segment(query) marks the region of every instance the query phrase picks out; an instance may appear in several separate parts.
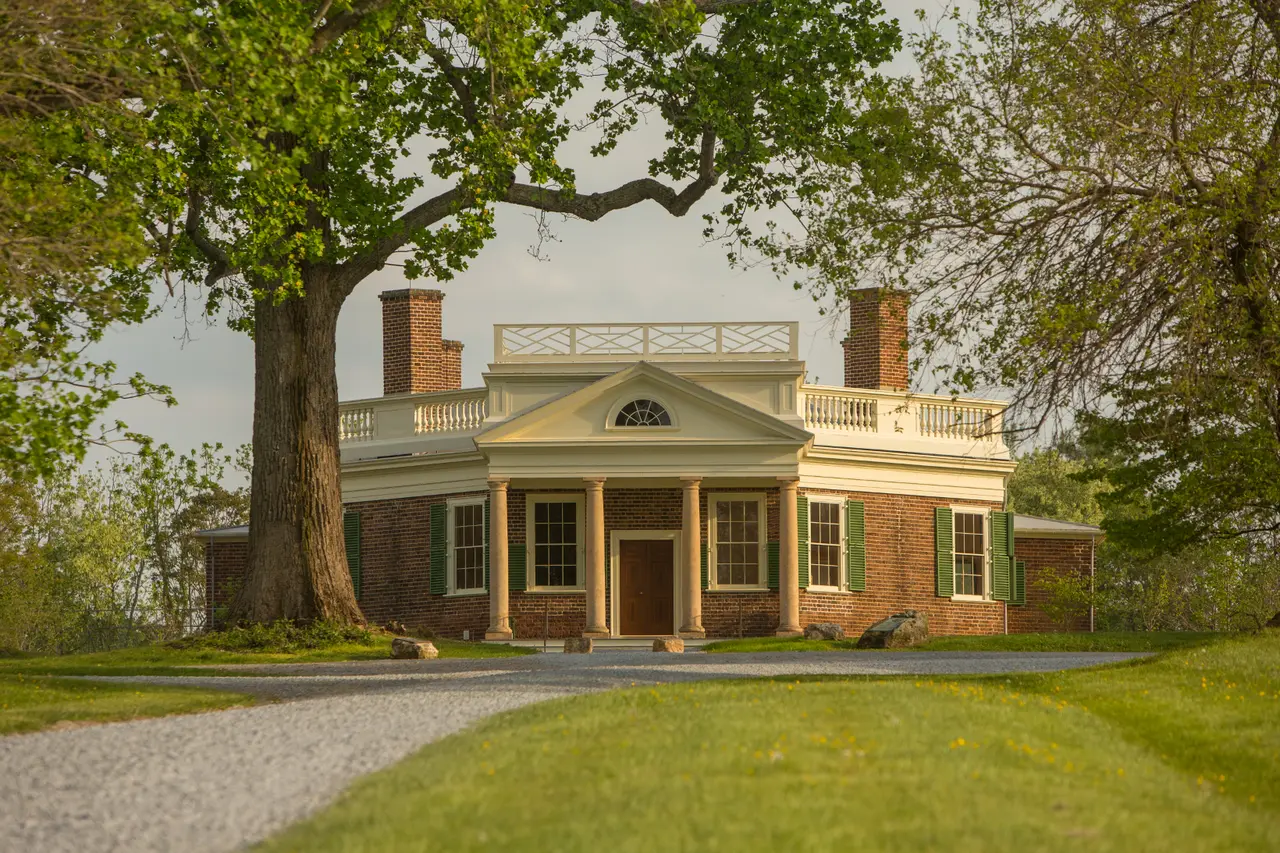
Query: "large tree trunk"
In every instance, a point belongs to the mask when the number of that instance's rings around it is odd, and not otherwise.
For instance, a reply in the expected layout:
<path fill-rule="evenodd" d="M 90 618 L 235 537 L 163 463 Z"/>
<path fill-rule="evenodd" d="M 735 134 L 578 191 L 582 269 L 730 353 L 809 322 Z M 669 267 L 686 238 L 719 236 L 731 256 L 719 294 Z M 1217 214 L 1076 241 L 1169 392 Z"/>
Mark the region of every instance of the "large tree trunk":
<path fill-rule="evenodd" d="M 363 622 L 347 567 L 342 532 L 342 505 L 339 475 L 338 406 L 335 354 L 336 323 L 344 294 L 323 267 L 304 270 L 305 297 L 292 297 L 275 305 L 270 298 L 257 302 L 254 313 L 255 381 L 249 551 L 246 578 L 231 608 L 232 621 L 265 622 L 284 618 L 306 622 L 320 619 L 349 624 Z"/>

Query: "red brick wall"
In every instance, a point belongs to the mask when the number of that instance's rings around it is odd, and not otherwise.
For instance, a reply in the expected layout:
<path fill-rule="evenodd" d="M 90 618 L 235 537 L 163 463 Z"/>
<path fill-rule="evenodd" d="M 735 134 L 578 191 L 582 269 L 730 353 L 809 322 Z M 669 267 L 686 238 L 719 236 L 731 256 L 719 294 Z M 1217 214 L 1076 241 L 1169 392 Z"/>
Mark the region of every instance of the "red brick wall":
<path fill-rule="evenodd" d="M 845 357 L 845 387 L 893 390 L 906 390 L 909 384 L 907 340 L 908 331 L 907 320 L 909 301 L 905 294 L 871 288 L 854 291 L 850 296 L 850 331 L 843 344 Z"/>
<path fill-rule="evenodd" d="M 935 507 L 955 505 L 955 500 L 928 497 L 839 492 L 805 489 L 805 495 L 840 494 L 865 503 L 867 562 L 865 591 L 849 593 L 800 592 L 800 625 L 816 622 L 836 622 L 851 636 L 857 636 L 872 624 L 902 610 L 915 609 L 928 615 L 931 634 L 995 634 L 1003 631 L 1003 604 L 999 602 L 959 602 L 936 596 Z M 1000 504 L 973 502 L 977 506 L 1000 509 Z"/>
<path fill-rule="evenodd" d="M 934 507 L 953 503 L 944 499 L 847 492 L 848 497 L 866 502 L 867 546 L 867 591 L 854 593 L 800 592 L 801 623 L 836 622 L 854 637 L 874 622 L 908 607 L 928 613 L 933 634 L 994 634 L 1004 631 L 1003 603 L 956 602 L 935 596 Z M 482 637 L 488 623 L 488 596 L 443 597 L 430 595 L 430 506 L 461 494 L 368 502 L 348 506 L 362 516 L 363 589 L 359 605 L 373 625 L 393 620 L 430 628 L 442 636 L 459 637 L 467 629 L 473 639 Z M 1009 606 L 1009 632 L 1088 630 L 1087 613 L 1065 626 L 1054 624 L 1038 606 L 1046 597 L 1035 581 L 1044 567 L 1089 573 L 1089 541 L 1025 539 L 1018 539 L 1016 559 L 1027 562 L 1027 606 Z M 606 566 L 611 566 L 611 530 L 678 530 L 682 525 L 682 490 L 605 488 Z M 778 625 L 779 604 L 777 592 L 705 592 L 702 600 L 703 622 L 709 637 L 771 635 Z M 509 600 L 517 638 L 579 636 L 585 627 L 585 594 L 512 592 Z M 206 548 L 206 613 L 212 624 L 215 609 L 227 604 L 242 580 L 247 558 L 247 542 L 214 541 Z M 526 490 L 512 489 L 509 494 L 509 542 L 525 543 Z M 767 490 L 766 538 L 778 540 L 778 489 Z M 707 494 L 703 489 L 701 502 L 702 540 L 707 542 Z M 574 490 L 538 490 L 542 493 L 580 494 Z M 806 490 L 809 495 L 842 493 Z"/>
<path fill-rule="evenodd" d="M 206 626 L 219 627 L 224 623 L 218 617 L 218 610 L 227 606 L 242 585 L 247 565 L 248 541 L 207 540 L 205 548 L 206 578 Z"/>
<path fill-rule="evenodd" d="M 1027 602 L 1025 606 L 1010 606 L 1009 611 L 1009 631 L 1015 633 L 1057 631 L 1087 631 L 1089 627 L 1088 612 L 1073 617 L 1066 625 L 1053 622 L 1040 607 L 1049 597 L 1037 582 L 1046 567 L 1060 571 L 1077 572 L 1086 577 L 1090 574 L 1092 547 L 1090 540 L 1048 539 L 1016 539 L 1014 559 L 1026 562 L 1025 586 Z"/>
<path fill-rule="evenodd" d="M 458 341 L 442 341 L 442 292 L 438 290 L 419 290 L 404 289 L 384 292 L 380 295 L 383 313 L 383 353 L 384 395 L 452 390 L 461 388 L 461 357 L 463 345 Z"/>

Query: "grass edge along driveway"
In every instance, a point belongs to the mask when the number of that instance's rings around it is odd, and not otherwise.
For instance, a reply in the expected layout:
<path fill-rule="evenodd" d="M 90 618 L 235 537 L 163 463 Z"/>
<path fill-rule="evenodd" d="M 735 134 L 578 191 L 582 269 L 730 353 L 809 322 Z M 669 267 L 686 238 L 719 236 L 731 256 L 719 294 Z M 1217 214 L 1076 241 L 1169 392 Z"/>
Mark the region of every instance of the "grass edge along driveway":
<path fill-rule="evenodd" d="M 253 704 L 254 697 L 227 691 L 141 684 L 120 684 L 60 677 L 0 674 L 0 735 L 34 732 L 63 724 L 100 723 L 214 710 Z"/>
<path fill-rule="evenodd" d="M 657 850 L 881 849 L 1158 851 L 1171 850 L 1277 850 L 1280 839 L 1280 634 L 1272 633 L 1173 652 L 1131 665 L 1044 674 L 955 679 L 830 679 L 716 682 L 643 688 L 558 700 L 489 719 L 353 786 L 335 805 L 261 846 L 266 851 L 485 850 Z"/>
<path fill-rule="evenodd" d="M 1090 633 L 1042 633 L 966 636 L 943 636 L 933 637 L 921 645 L 897 651 L 991 651 L 1014 652 L 1161 652 L 1181 648 L 1197 647 L 1220 638 L 1221 634 L 1185 632 L 1094 632 Z M 717 641 L 706 645 L 703 650 L 708 653 L 856 651 L 856 637 L 836 641 L 810 640 L 799 638 L 761 637 Z"/>
<path fill-rule="evenodd" d="M 391 637 L 378 635 L 369 643 L 346 642 L 292 652 L 249 652 L 202 648 L 184 648 L 162 644 L 80 655 L 0 657 L 0 735 L 36 731 L 64 723 L 107 722 L 221 709 L 254 703 L 252 696 L 217 690 L 170 686 L 100 682 L 57 676 L 99 676 L 164 675 L 171 676 L 224 675 L 256 677 L 260 674 L 234 670 L 194 670 L 190 667 L 216 667 L 221 664 L 289 663 L 356 660 L 377 660 L 389 658 Z M 508 646 L 435 639 L 441 658 L 486 658 L 527 654 L 531 651 Z"/>
<path fill-rule="evenodd" d="M 298 663 L 389 659 L 392 636 L 379 634 L 371 643 L 340 643 L 317 648 L 286 652 L 231 651 L 207 648 L 182 648 L 167 644 L 157 644 L 113 651 L 59 656 L 29 656 L 0 658 L 0 676 L 13 674 L 34 675 L 175 675 L 214 674 L 209 672 L 195 673 L 190 667 L 216 667 L 223 664 L 253 664 Z M 535 653 L 531 650 L 502 644 L 490 644 L 437 639 L 432 641 L 438 649 L 440 658 L 484 658 L 517 656 Z M 250 676 L 242 671 L 229 670 L 217 674 Z"/>

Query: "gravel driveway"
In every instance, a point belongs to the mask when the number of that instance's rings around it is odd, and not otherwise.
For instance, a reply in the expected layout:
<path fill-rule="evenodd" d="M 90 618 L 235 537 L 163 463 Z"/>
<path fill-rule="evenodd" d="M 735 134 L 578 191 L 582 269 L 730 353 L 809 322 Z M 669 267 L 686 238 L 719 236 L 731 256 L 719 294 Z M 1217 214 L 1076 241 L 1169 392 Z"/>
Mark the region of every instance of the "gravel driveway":
<path fill-rule="evenodd" d="M 248 708 L 0 738 L 0 850 L 93 853 L 100 851 L 231 851 L 244 847 L 325 806 L 357 777 L 391 764 L 422 746 L 487 716 L 549 698 L 637 684 L 758 676 L 829 674 L 903 674 L 946 675 L 1059 670 L 1127 659 L 1136 655 L 1095 653 L 817 653 L 662 656 L 636 651 L 614 651 L 585 656 L 545 655 L 506 659 L 336 663 L 245 668 L 274 677 L 137 678 L 131 680 L 222 687 L 288 701 Z"/>

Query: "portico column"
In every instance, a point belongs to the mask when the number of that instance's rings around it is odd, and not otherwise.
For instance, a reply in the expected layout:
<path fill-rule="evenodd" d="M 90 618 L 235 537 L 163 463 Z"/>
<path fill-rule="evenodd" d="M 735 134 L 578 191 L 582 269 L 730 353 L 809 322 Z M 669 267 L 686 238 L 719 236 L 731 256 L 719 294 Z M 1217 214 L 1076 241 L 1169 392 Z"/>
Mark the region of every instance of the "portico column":
<path fill-rule="evenodd" d="M 604 558 L 604 514 L 603 489 L 605 478 L 585 478 L 586 490 L 585 548 L 586 566 L 585 586 L 586 590 L 586 629 L 583 636 L 594 637 L 609 637 L 606 621 L 606 588 Z"/>
<path fill-rule="evenodd" d="M 684 606 L 680 636 L 687 638 L 705 638 L 701 615 L 701 571 L 700 477 L 683 477 L 683 495 L 682 560 L 683 573 L 682 597 Z"/>
<path fill-rule="evenodd" d="M 799 636 L 802 632 L 799 623 L 798 551 L 797 478 L 780 476 L 780 550 L 779 567 L 780 623 L 776 635 L 781 636 Z"/>
<path fill-rule="evenodd" d="M 484 637 L 489 640 L 510 640 L 513 635 L 510 625 L 509 598 L 507 499 L 508 493 L 508 479 L 495 478 L 488 480 L 490 496 L 489 553 L 490 571 L 489 588 L 490 624 Z"/>

